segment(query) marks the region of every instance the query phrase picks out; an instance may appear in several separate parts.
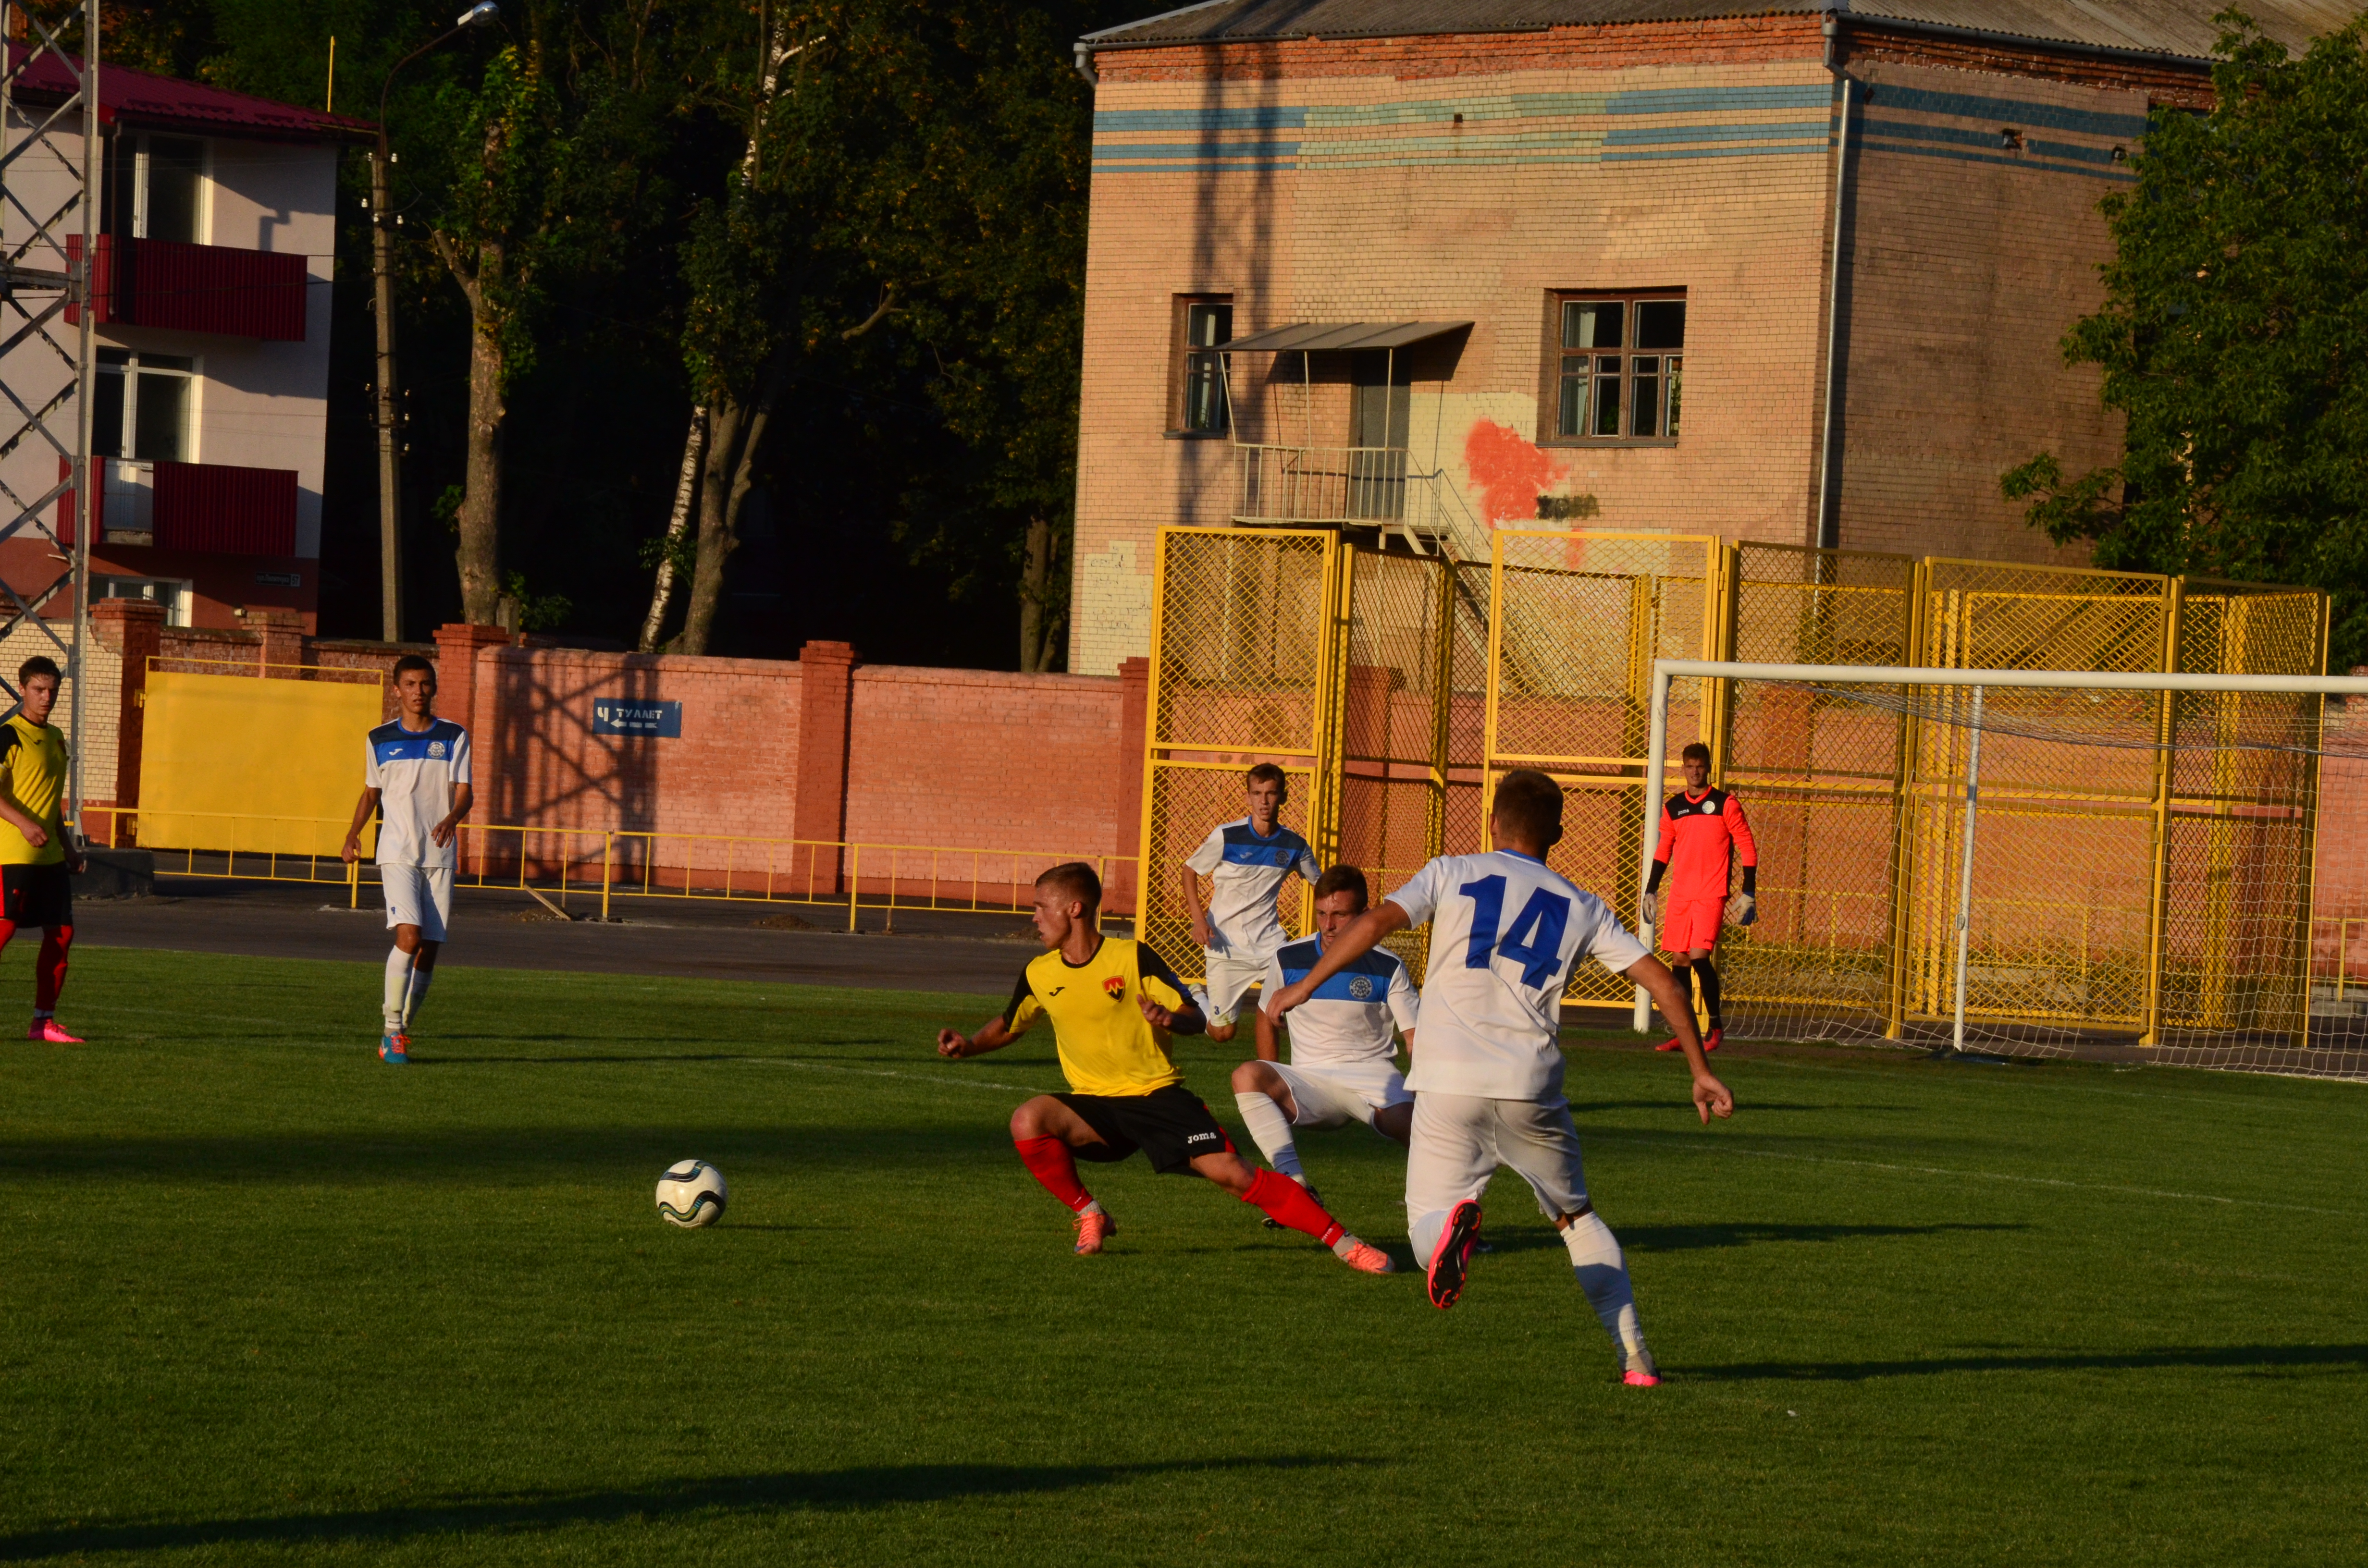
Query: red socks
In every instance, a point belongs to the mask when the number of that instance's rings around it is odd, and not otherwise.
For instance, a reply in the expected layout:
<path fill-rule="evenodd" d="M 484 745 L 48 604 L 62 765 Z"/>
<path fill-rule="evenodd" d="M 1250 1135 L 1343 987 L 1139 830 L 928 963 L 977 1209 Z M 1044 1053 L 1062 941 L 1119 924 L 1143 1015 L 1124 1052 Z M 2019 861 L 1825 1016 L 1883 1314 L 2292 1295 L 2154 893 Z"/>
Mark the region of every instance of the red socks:
<path fill-rule="evenodd" d="M 37 958 L 35 1006 L 38 1012 L 47 1014 L 54 1011 L 67 972 L 69 949 L 73 937 L 73 927 L 60 926 L 53 935 L 46 931 Z"/>
<path fill-rule="evenodd" d="M 64 982 L 68 967 L 68 953 L 73 938 L 73 927 L 60 926 L 53 934 L 45 929 L 42 943 L 36 960 L 35 1011 L 46 1015 L 53 1012 Z M 0 950 L 4 950 L 16 933 L 16 922 L 0 919 Z"/>
<path fill-rule="evenodd" d="M 1295 1180 L 1270 1170 L 1259 1170 L 1241 1200 L 1257 1206 L 1278 1223 L 1311 1235 L 1328 1247 L 1337 1243 L 1345 1233 L 1345 1228 L 1337 1221 Z"/>
<path fill-rule="evenodd" d="M 1051 1137 L 1014 1139 L 1015 1149 L 1032 1176 L 1050 1193 L 1074 1211 L 1082 1211 L 1093 1199 L 1077 1179 L 1074 1157 L 1068 1145 L 1061 1139 Z"/>

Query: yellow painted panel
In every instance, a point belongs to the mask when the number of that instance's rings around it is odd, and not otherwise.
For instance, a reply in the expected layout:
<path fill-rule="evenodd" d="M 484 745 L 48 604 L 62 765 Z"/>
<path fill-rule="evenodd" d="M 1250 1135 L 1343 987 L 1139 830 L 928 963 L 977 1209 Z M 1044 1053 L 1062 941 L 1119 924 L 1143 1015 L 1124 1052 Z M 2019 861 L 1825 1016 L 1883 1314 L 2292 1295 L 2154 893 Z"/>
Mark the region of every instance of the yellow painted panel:
<path fill-rule="evenodd" d="M 159 670 L 148 675 L 138 837 L 143 846 L 278 854 L 336 855 L 362 786 L 366 733 L 381 722 L 382 694 L 377 682 L 337 682 L 204 675 Z"/>

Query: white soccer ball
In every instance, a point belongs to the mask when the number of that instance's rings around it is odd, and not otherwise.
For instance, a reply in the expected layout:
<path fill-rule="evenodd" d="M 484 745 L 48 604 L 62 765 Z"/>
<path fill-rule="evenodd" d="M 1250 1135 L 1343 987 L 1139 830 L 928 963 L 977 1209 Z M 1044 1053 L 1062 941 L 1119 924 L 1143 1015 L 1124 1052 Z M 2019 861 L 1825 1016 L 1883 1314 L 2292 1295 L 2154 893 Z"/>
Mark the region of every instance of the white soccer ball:
<path fill-rule="evenodd" d="M 729 1196 L 724 1176 L 719 1170 L 700 1160 L 686 1158 L 667 1169 L 657 1183 L 655 1200 L 660 1216 L 671 1224 L 688 1229 L 712 1225 L 723 1214 Z"/>

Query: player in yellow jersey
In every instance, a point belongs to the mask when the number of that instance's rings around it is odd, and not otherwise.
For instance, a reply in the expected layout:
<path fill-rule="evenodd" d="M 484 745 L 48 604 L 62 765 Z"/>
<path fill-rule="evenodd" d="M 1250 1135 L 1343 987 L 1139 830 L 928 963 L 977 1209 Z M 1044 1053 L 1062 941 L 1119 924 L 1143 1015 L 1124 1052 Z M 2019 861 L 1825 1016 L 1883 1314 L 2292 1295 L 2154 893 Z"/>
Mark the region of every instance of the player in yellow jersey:
<path fill-rule="evenodd" d="M 63 801 L 69 756 L 63 733 L 47 722 L 63 677 L 56 664 L 39 654 L 23 663 L 18 672 L 19 709 L 0 724 L 0 949 L 4 949 L 20 925 L 40 925 L 44 936 L 36 962 L 35 1006 L 27 1039 L 57 1043 L 82 1043 L 55 1022 L 54 1009 L 66 975 L 73 928 L 72 875 L 87 862 L 63 825 Z"/>
<path fill-rule="evenodd" d="M 1005 1011 L 970 1037 L 946 1028 L 937 1037 L 939 1055 L 958 1060 L 1003 1048 L 1045 1016 L 1053 1019 L 1058 1057 L 1072 1092 L 1035 1096 L 1014 1111 L 1009 1127 L 1019 1157 L 1038 1181 L 1076 1213 L 1076 1254 L 1099 1254 L 1116 1223 L 1078 1181 L 1075 1159 L 1114 1163 L 1142 1150 L 1156 1172 L 1199 1174 L 1285 1225 L 1317 1238 L 1354 1268 L 1378 1274 L 1393 1270 L 1387 1255 L 1352 1236 L 1296 1182 L 1246 1164 L 1205 1105 L 1186 1085 L 1168 1051 L 1170 1033 L 1202 1033 L 1206 1022 L 1168 965 L 1145 943 L 1099 934 L 1098 921 L 1102 889 L 1092 868 L 1069 862 L 1044 872 L 1035 885 L 1033 922 L 1048 950 L 1028 964 Z"/>

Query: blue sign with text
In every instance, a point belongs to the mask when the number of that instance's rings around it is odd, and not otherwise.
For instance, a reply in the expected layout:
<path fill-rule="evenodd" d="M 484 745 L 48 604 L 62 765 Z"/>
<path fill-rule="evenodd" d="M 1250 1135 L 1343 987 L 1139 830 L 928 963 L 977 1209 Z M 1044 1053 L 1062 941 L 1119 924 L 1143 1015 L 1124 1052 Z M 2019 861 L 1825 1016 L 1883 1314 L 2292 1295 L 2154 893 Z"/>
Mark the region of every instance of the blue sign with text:
<path fill-rule="evenodd" d="M 593 707 L 593 733 L 677 738 L 681 735 L 681 703 L 676 700 L 596 699 Z"/>

